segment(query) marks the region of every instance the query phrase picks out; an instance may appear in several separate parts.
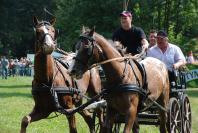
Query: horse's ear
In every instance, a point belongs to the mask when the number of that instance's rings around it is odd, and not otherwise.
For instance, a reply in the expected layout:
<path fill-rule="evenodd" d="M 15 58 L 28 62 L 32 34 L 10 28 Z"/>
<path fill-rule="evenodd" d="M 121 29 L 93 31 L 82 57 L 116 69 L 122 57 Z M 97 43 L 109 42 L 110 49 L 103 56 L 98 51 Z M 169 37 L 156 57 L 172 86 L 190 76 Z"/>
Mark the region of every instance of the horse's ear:
<path fill-rule="evenodd" d="M 93 35 L 95 31 L 95 25 L 91 30 L 89 34 L 89 36 L 93 36 Z"/>
<path fill-rule="evenodd" d="M 81 33 L 85 33 L 85 26 L 83 25 L 81 29 Z"/>
<path fill-rule="evenodd" d="M 52 25 L 55 25 L 56 19 L 57 18 L 52 18 L 50 21 L 51 26 Z"/>
<path fill-rule="evenodd" d="M 33 16 L 33 23 L 35 27 L 39 22 L 36 16 Z"/>

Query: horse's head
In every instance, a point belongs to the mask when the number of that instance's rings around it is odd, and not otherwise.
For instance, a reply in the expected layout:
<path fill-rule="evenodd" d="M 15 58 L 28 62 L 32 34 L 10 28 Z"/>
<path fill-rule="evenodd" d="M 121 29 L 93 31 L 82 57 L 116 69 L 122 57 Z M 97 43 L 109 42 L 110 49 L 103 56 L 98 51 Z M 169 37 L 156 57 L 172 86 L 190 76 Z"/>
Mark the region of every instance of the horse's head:
<path fill-rule="evenodd" d="M 55 48 L 56 46 L 56 38 L 57 34 L 54 27 L 53 26 L 55 23 L 55 18 L 50 21 L 51 22 L 44 21 L 40 21 L 36 18 L 38 17 L 33 17 L 33 21 L 36 34 L 36 52 L 42 52 L 44 54 L 51 54 Z"/>
<path fill-rule="evenodd" d="M 89 29 L 87 28 L 86 30 L 83 26 L 81 34 L 79 38 L 79 40 L 76 45 L 76 56 L 72 66 L 71 65 L 70 71 L 70 75 L 77 78 L 81 78 L 84 72 L 86 72 L 93 63 L 99 59 L 98 51 L 99 49 L 94 38 L 94 36 L 95 28 Z"/>

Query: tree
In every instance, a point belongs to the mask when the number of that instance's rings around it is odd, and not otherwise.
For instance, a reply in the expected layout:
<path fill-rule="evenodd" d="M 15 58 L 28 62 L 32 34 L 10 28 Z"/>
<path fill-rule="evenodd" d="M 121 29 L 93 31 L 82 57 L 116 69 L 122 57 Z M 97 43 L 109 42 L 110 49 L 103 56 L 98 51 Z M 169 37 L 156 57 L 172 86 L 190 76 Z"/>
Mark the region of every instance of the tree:
<path fill-rule="evenodd" d="M 49 20 L 52 16 L 48 14 L 43 11 L 44 7 L 45 7 L 57 17 L 57 22 L 55 28 L 60 30 L 60 34 L 57 41 L 60 47 L 67 51 L 70 51 L 78 38 L 82 24 L 89 27 L 96 26 L 96 31 L 101 34 L 107 38 L 111 38 L 112 32 L 120 25 L 119 18 L 119 14 L 123 9 L 123 1 L 113 0 L 104 1 L 104 0 L 42 0 L 44 1 L 36 0 L 1 0 L 0 9 L 0 54 L 7 54 L 18 57 L 25 56 L 27 52 L 31 52 L 34 51 L 34 35 L 32 21 L 32 16 L 37 15 L 40 19 L 44 19 Z M 196 21 L 198 18 L 198 0 L 156 0 L 129 0 L 128 6 L 128 10 L 133 11 L 133 23 L 134 25 L 142 27 L 146 33 L 149 33 L 150 29 L 157 29 L 155 30 L 165 29 L 169 34 L 170 42 L 174 42 L 182 47 L 191 39 L 197 37 L 198 33 L 198 24 Z"/>

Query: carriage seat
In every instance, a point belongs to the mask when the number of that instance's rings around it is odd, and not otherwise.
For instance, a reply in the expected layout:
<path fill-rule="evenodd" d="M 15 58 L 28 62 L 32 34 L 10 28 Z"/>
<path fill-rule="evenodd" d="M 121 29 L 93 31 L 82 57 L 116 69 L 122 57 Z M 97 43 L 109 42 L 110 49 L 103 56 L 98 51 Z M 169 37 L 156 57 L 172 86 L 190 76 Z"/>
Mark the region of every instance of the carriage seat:
<path fill-rule="evenodd" d="M 168 72 L 169 74 L 170 88 L 183 89 L 187 88 L 186 87 L 186 86 L 185 71 L 180 69 L 176 70 L 171 71 L 173 72 L 169 71 Z"/>

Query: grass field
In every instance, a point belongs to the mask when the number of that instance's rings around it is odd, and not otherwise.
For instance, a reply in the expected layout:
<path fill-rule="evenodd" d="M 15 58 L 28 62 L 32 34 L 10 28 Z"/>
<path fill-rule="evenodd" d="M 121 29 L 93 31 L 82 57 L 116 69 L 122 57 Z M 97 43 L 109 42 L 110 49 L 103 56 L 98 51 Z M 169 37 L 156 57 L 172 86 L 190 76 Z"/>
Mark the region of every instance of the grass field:
<path fill-rule="evenodd" d="M 28 114 L 32 109 L 34 105 L 34 102 L 31 95 L 31 82 L 32 78 L 30 77 L 17 77 L 13 78 L 9 78 L 8 80 L 4 80 L 0 79 L 0 133 L 18 133 L 20 129 L 20 124 L 22 117 Z M 64 115 L 60 115 L 59 117 L 51 119 L 46 119 L 42 120 L 32 123 L 28 126 L 27 131 L 29 133 L 68 133 L 68 125 Z M 198 133 L 198 126 L 196 125 L 198 122 L 198 115 L 197 117 L 198 111 L 198 88 L 194 88 L 196 89 L 188 89 L 188 94 L 190 98 L 191 105 L 193 118 L 192 127 L 192 133 Z M 77 115 L 77 127 L 79 132 L 82 133 L 88 133 L 88 128 L 85 123 L 81 116 Z M 143 133 L 159 133 L 158 129 L 154 126 L 141 126 L 141 128 L 140 132 Z M 51 114 L 52 117 L 55 114 Z"/>

